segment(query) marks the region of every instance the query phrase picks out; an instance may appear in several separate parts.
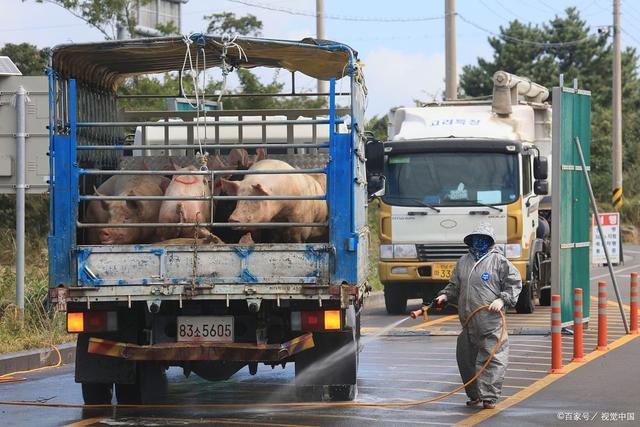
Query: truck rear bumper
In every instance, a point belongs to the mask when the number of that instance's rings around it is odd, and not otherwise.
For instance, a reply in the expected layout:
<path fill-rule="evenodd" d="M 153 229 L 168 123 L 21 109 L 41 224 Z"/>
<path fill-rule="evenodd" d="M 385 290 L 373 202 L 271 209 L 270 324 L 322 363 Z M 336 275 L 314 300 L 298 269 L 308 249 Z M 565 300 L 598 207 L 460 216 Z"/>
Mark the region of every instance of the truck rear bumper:
<path fill-rule="evenodd" d="M 226 344 L 216 343 L 166 343 L 151 345 L 140 345 L 113 341 L 92 337 L 88 344 L 88 353 L 97 354 L 136 361 L 213 361 L 218 360 L 242 362 L 279 362 L 291 356 L 314 347 L 313 333 L 306 333 L 289 341 L 279 344 L 230 343 Z"/>

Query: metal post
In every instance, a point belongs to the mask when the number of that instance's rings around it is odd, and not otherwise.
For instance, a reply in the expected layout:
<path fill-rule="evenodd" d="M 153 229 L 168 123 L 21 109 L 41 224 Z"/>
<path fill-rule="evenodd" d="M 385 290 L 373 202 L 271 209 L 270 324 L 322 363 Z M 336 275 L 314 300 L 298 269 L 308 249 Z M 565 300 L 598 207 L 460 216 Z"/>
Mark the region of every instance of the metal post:
<path fill-rule="evenodd" d="M 25 272 L 25 202 L 26 180 L 26 110 L 25 106 L 26 98 L 26 90 L 20 85 L 16 93 L 16 303 L 18 310 L 18 314 L 21 320 L 24 312 Z"/>
<path fill-rule="evenodd" d="M 456 60 L 456 36 L 455 17 L 456 13 L 455 4 L 455 0 L 445 0 L 445 49 L 446 53 L 445 60 L 445 78 L 446 84 L 445 95 L 445 99 L 450 100 L 457 100 L 457 83 Z"/>
<path fill-rule="evenodd" d="M 617 282 L 604 237 L 605 235 L 602 228 L 596 201 L 587 169 L 584 157 L 578 137 L 577 136 L 574 140 L 580 160 L 583 173 L 587 186 L 591 203 L 603 248 L 607 262 L 607 264 L 616 296 L 626 333 L 629 334 L 629 328 L 619 290 Z"/>
<path fill-rule="evenodd" d="M 319 41 L 325 39 L 324 22 L 324 0 L 316 0 L 316 27 L 317 33 L 316 37 Z M 327 93 L 326 81 L 318 79 L 317 82 L 317 93 Z M 292 91 L 295 91 L 295 88 L 292 88 Z"/>
<path fill-rule="evenodd" d="M 613 76 L 612 101 L 612 203 L 615 209 L 620 209 L 623 203 L 623 190 L 622 186 L 623 182 L 622 169 L 622 113 L 621 90 L 621 83 L 620 24 L 620 0 L 613 0 L 613 57 L 612 72 Z"/>

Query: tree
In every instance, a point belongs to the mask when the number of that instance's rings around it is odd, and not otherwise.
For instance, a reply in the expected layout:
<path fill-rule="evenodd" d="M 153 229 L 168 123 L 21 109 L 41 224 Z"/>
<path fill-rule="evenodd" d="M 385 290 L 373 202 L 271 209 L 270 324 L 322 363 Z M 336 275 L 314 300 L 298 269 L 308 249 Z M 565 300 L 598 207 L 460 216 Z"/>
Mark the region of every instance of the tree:
<path fill-rule="evenodd" d="M 37 46 L 26 43 L 17 44 L 7 43 L 0 50 L 0 56 L 8 56 L 16 65 L 23 75 L 30 76 L 39 76 L 44 74 L 48 59 L 48 49 L 38 49 Z"/>
<path fill-rule="evenodd" d="M 145 5 L 152 0 L 35 0 L 39 3 L 52 3 L 65 9 L 75 16 L 81 19 L 101 32 L 107 40 L 112 40 L 117 38 L 118 28 L 126 28 L 131 36 L 136 34 L 137 17 L 135 11 L 138 4 Z M 159 24 L 155 29 L 164 34 L 174 34 L 180 31 L 175 25 L 169 24 Z"/>
<path fill-rule="evenodd" d="M 217 35 L 221 35 L 225 34 L 232 35 L 255 36 L 259 36 L 263 26 L 262 22 L 255 16 L 250 14 L 238 18 L 233 12 L 223 12 L 204 16 L 205 19 L 210 21 L 207 28 L 207 32 Z"/>
<path fill-rule="evenodd" d="M 612 81 L 611 73 L 612 53 L 610 40 L 607 34 L 593 35 L 591 30 L 575 8 L 567 8 L 563 17 L 557 16 L 543 25 L 525 25 L 517 21 L 510 22 L 508 26 L 500 28 L 500 36 L 487 38 L 494 51 L 493 58 L 489 60 L 478 58 L 477 65 L 465 65 L 460 79 L 462 93 L 471 97 L 491 95 L 492 91 L 491 77 L 495 71 L 502 70 L 529 78 L 549 88 L 559 85 L 559 75 L 563 74 L 566 82 L 572 82 L 574 78 L 579 79 L 580 87 L 590 90 L 592 94 L 592 146 L 591 155 L 594 192 L 606 201 L 610 191 L 611 155 L 611 115 Z M 627 48 L 622 55 L 623 109 L 623 164 L 626 196 L 640 195 L 640 172 L 634 163 L 640 154 L 640 80 L 637 74 L 639 59 L 635 49 Z"/>

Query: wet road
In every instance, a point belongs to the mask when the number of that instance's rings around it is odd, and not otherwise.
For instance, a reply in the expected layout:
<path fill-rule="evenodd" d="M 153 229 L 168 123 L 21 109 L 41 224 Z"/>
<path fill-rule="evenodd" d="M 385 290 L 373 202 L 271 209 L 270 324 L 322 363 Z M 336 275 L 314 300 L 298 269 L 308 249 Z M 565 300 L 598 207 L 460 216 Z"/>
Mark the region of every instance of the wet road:
<path fill-rule="evenodd" d="M 465 420 L 477 413 L 478 409 L 464 407 L 465 395 L 459 392 L 439 402 L 413 407 L 252 408 L 251 402 L 295 402 L 293 364 L 284 369 L 259 366 L 258 374 L 252 377 L 246 368 L 226 381 L 215 383 L 207 382 L 194 375 L 185 379 L 180 368 L 169 370 L 169 403 L 182 405 L 178 408 L 150 408 L 94 410 L 21 406 L 0 406 L 3 426 L 39 425 L 52 426 L 71 424 L 82 425 L 226 425 L 254 425 L 277 426 L 300 425 L 344 425 L 355 426 L 375 424 L 392 425 L 451 425 Z M 360 359 L 357 402 L 407 402 L 441 395 L 460 384 L 455 359 L 455 339 L 459 326 L 455 314 L 430 315 L 428 322 L 409 320 L 378 338 L 374 335 L 403 317 L 386 315 L 381 299 L 369 301 L 363 320 L 364 348 Z M 530 315 L 509 314 L 507 322 L 511 331 L 511 358 L 503 391 L 504 397 L 512 396 L 527 389 L 546 376 L 550 359 L 548 330 L 549 320 L 548 308 L 538 307 L 535 313 Z M 80 387 L 73 381 L 73 365 L 29 375 L 25 382 L 0 384 L 0 400 L 82 404 Z M 626 256 L 626 264 L 617 268 L 622 294 L 628 304 L 628 272 L 640 269 L 640 249 L 631 247 Z M 625 332 L 616 316 L 618 308 L 612 304 L 610 308 L 610 342 Z M 190 405 L 215 403 L 247 403 L 247 408 L 225 409 Z M 599 267 L 592 272 L 592 295 L 596 295 L 595 284 L 607 270 Z M 565 337 L 564 358 L 566 363 L 571 356 L 570 337 Z M 594 342 L 595 337 L 589 334 L 584 338 L 587 346 Z M 409 309 L 417 308 L 419 301 L 411 301 Z"/>

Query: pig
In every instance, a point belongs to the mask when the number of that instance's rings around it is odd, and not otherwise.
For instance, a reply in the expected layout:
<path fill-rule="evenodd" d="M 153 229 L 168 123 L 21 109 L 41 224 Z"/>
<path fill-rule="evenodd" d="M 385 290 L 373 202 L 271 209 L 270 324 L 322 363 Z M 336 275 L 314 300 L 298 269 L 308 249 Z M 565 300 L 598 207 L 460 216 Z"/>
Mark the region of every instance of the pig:
<path fill-rule="evenodd" d="M 100 201 L 91 201 L 88 205 L 85 217 L 85 223 L 157 223 L 161 202 L 154 200 L 102 200 Z M 111 177 L 95 190 L 95 194 L 101 196 L 162 196 L 170 181 L 167 177 L 144 175 L 116 175 Z M 118 244 L 146 243 L 153 240 L 155 233 L 154 229 L 149 227 L 129 228 L 115 228 L 91 228 L 87 234 L 87 243 L 107 245 Z"/>
<path fill-rule="evenodd" d="M 240 200 L 229 218 L 229 222 L 234 223 L 302 222 L 326 223 L 329 211 L 325 200 Z M 319 196 L 325 194 L 322 184 L 322 179 L 308 174 L 274 174 L 272 175 L 248 175 L 241 181 L 222 179 L 221 184 L 223 192 L 231 195 L 248 196 L 286 195 L 301 196 Z M 322 227 L 297 227 L 276 230 L 272 234 L 273 240 L 277 242 L 303 243 L 312 238 L 326 238 L 326 229 Z M 249 170 L 293 170 L 292 166 L 285 162 L 272 159 L 267 159 L 256 162 Z M 259 235 L 256 231 L 241 226 L 236 229 L 251 233 L 251 235 L 243 238 L 244 242 Z"/>
<path fill-rule="evenodd" d="M 158 222 L 163 223 L 210 223 L 212 206 L 210 200 L 187 200 L 183 201 L 169 200 L 164 200 L 160 208 Z M 211 193 L 207 177 L 203 175 L 174 175 L 166 191 L 165 196 L 181 197 L 198 196 L 205 196 L 209 197 Z M 204 227 L 198 227 L 197 236 L 195 227 L 163 227 L 158 229 L 158 237 L 162 240 L 174 239 L 181 237 L 189 238 L 200 237 L 208 237 L 212 234 Z M 173 168 L 178 171 L 196 171 L 197 167 L 191 166 L 181 168 L 172 161 Z"/>

